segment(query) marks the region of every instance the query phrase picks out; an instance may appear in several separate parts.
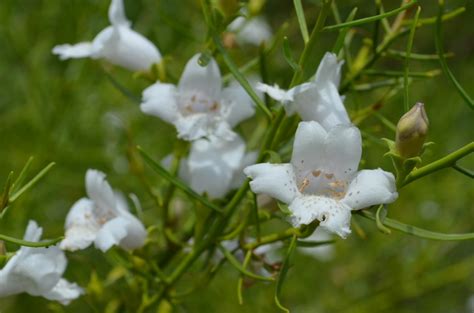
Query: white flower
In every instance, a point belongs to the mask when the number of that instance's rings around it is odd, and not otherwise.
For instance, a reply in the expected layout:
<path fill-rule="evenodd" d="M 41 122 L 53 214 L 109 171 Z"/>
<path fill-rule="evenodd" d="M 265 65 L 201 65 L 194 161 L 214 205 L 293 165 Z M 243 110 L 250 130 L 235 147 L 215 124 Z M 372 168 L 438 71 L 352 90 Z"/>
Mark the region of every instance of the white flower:
<path fill-rule="evenodd" d="M 263 42 L 268 41 L 272 36 L 272 32 L 271 28 L 265 18 L 258 16 L 246 18 L 243 16 L 239 16 L 231 22 L 228 26 L 228 31 L 235 33 L 237 43 L 241 45 L 244 44 L 250 44 L 258 46 Z"/>
<path fill-rule="evenodd" d="M 351 124 L 343 103 L 344 98 L 339 95 L 338 88 L 341 77 L 341 69 L 343 62 L 338 62 L 335 54 L 330 53 L 326 53 L 323 58 L 314 77 L 310 82 L 299 85 L 289 90 L 283 90 L 275 86 L 271 86 L 259 83 L 256 88 L 266 93 L 272 98 L 283 103 L 288 114 L 291 115 L 297 112 L 304 121 L 317 121 L 327 130 L 336 125 L 343 124 Z"/>
<path fill-rule="evenodd" d="M 0 271 L 0 296 L 7 296 L 24 292 L 34 296 L 41 296 L 50 300 L 54 300 L 66 305 L 85 292 L 77 284 L 69 282 L 62 277 L 67 265 L 67 260 L 63 252 L 58 247 L 54 246 L 46 248 L 34 248 L 22 246 Z M 25 232 L 24 240 L 38 242 L 42 234 L 42 230 L 35 221 L 30 221 Z"/>
<path fill-rule="evenodd" d="M 178 86 L 158 82 L 144 90 L 141 109 L 144 113 L 157 116 L 169 123 L 174 124 L 178 132 L 178 137 L 190 141 L 205 137 L 217 136 L 231 141 L 235 137 L 235 133 L 231 130 L 233 126 L 253 115 L 255 110 L 249 97 L 240 85 L 233 84 L 226 88 L 222 88 L 222 81 L 220 71 L 215 60 L 211 59 L 207 65 L 203 67 L 198 64 L 199 53 L 191 58 L 186 65 Z"/>
<path fill-rule="evenodd" d="M 250 186 L 253 192 L 267 194 L 289 205 L 291 213 L 291 222 L 295 227 L 304 224 L 309 224 L 315 220 L 319 220 L 321 227 L 344 238 L 350 233 L 350 226 L 351 210 L 359 210 L 375 204 L 388 203 L 395 201 L 398 196 L 393 175 L 380 169 L 357 171 L 361 156 L 361 138 L 359 130 L 355 127 L 350 125 L 342 125 L 336 126 L 327 131 L 317 122 L 311 121 L 300 123 L 296 132 L 291 163 L 285 164 L 277 164 L 263 163 L 250 166 L 244 169 L 245 174 L 252 179 Z"/>
<path fill-rule="evenodd" d="M 211 198 L 222 198 L 231 190 L 239 187 L 245 179 L 242 171 L 244 167 L 255 163 L 257 156 L 256 152 L 245 153 L 245 144 L 242 138 L 237 135 L 233 140 L 229 141 L 218 138 L 206 139 L 201 139 L 192 143 L 191 149 L 188 159 L 181 159 L 180 177 L 195 191 L 201 194 L 205 193 Z"/>
<path fill-rule="evenodd" d="M 126 249 L 133 249 L 141 247 L 144 243 L 147 233 L 142 223 L 134 216 L 130 213 L 125 199 L 119 194 L 114 192 L 108 183 L 105 179 L 105 174 L 96 170 L 88 170 L 86 174 L 86 190 L 89 198 L 82 198 L 75 203 L 67 215 L 65 226 L 65 238 L 59 246 L 63 249 L 73 251 L 86 248 L 93 242 L 97 248 L 105 252 L 114 245 L 118 245 Z"/>
<path fill-rule="evenodd" d="M 52 53 L 59 55 L 61 60 L 72 58 L 80 58 L 89 57 L 95 59 L 102 58 L 113 64 L 121 66 L 132 71 L 147 70 L 155 63 L 161 62 L 161 54 L 153 43 L 140 34 L 132 30 L 130 23 L 125 16 L 123 0 L 112 0 L 109 9 L 109 19 L 112 25 L 107 27 L 96 36 L 92 42 L 82 42 L 74 45 L 66 44 L 55 46 Z"/>

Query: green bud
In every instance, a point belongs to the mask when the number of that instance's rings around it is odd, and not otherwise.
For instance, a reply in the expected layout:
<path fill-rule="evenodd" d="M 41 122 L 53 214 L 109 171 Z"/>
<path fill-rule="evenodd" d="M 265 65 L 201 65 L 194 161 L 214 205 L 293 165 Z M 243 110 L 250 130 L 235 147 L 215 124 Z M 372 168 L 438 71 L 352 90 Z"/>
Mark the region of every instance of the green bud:
<path fill-rule="evenodd" d="M 418 102 L 413 106 L 411 110 L 404 114 L 400 119 L 397 125 L 396 134 L 396 140 L 395 144 L 396 150 L 401 157 L 406 158 L 411 158 L 419 156 L 421 154 L 423 146 L 429 127 L 429 122 L 424 107 L 423 103 Z"/>
<path fill-rule="evenodd" d="M 7 253 L 6 248 L 4 242 L 5 241 L 0 240 L 0 256 L 2 256 L 6 255 L 6 251 Z"/>

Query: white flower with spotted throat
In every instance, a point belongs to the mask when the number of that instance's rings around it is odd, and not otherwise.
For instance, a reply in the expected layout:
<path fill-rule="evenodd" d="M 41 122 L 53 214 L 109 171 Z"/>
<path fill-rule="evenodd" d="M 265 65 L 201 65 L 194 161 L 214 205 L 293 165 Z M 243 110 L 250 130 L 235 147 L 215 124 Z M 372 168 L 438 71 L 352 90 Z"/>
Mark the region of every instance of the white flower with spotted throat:
<path fill-rule="evenodd" d="M 65 226 L 66 229 L 65 238 L 59 246 L 63 249 L 73 251 L 86 248 L 94 242 L 95 246 L 104 252 L 116 245 L 129 250 L 141 247 L 144 243 L 147 233 L 142 223 L 134 216 L 129 211 L 127 203 L 121 194 L 115 193 L 105 179 L 105 174 L 96 170 L 88 170 L 86 174 L 86 190 L 89 198 L 82 198 L 75 203 L 68 214 Z"/>
<path fill-rule="evenodd" d="M 112 0 L 108 12 L 111 25 L 107 27 L 96 36 L 92 42 L 82 42 L 74 45 L 66 44 L 55 46 L 52 53 L 59 55 L 61 60 L 73 58 L 80 58 L 89 57 L 93 59 L 97 59 L 102 58 L 113 64 L 121 66 L 131 71 L 148 70 L 152 64 L 161 62 L 161 54 L 152 42 L 140 34 L 131 29 L 131 24 L 125 16 L 123 0 Z"/>
<path fill-rule="evenodd" d="M 350 233 L 351 210 L 359 210 L 375 204 L 390 203 L 396 200 L 398 196 L 393 175 L 380 169 L 357 171 L 361 156 L 361 138 L 359 130 L 353 125 L 337 125 L 326 131 L 318 122 L 310 121 L 300 123 L 296 132 L 291 163 L 285 164 L 276 164 L 264 163 L 252 165 L 244 169 L 245 174 L 252 179 L 250 186 L 253 192 L 266 194 L 287 204 L 291 213 L 291 223 L 296 227 L 319 220 L 321 227 L 344 238 Z"/>
<path fill-rule="evenodd" d="M 0 297 L 8 296 L 25 292 L 34 296 L 41 296 L 47 299 L 60 302 L 65 306 L 85 292 L 76 283 L 71 283 L 62 277 L 67 265 L 67 260 L 64 252 L 55 246 L 44 248 L 35 248 L 22 246 L 0 271 Z M 42 228 L 38 226 L 36 222 L 30 221 L 27 227 L 24 237 L 26 241 L 38 242 L 42 234 Z"/>
<path fill-rule="evenodd" d="M 236 134 L 232 131 L 232 127 L 253 115 L 255 110 L 249 97 L 240 85 L 233 84 L 223 89 L 220 69 L 213 58 L 205 67 L 198 64 L 200 55 L 198 54 L 190 59 L 186 65 L 178 86 L 166 83 L 157 82 L 143 91 L 141 109 L 144 113 L 156 116 L 167 122 L 175 125 L 179 138 L 191 141 L 206 137 L 216 136 L 228 140 L 233 140 Z"/>
<path fill-rule="evenodd" d="M 313 79 L 306 83 L 296 86 L 289 90 L 283 90 L 276 86 L 271 86 L 261 83 L 257 85 L 257 89 L 266 93 L 271 97 L 278 101 L 282 102 L 285 107 L 287 114 L 291 115 L 297 112 L 303 121 L 316 121 L 322 125 L 328 131 L 332 126 L 342 124 L 350 124 L 349 117 L 344 107 L 343 102 L 344 98 L 339 95 L 338 88 L 341 77 L 341 69 L 343 62 L 338 62 L 335 54 L 327 52 L 324 56 Z"/>

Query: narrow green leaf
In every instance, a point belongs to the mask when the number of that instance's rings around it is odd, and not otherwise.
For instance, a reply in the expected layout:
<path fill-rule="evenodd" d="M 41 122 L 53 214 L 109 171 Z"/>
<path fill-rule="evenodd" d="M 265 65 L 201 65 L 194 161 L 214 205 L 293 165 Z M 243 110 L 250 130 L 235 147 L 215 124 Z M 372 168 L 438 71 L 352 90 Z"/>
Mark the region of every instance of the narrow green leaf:
<path fill-rule="evenodd" d="M 301 1 L 302 0 L 295 0 L 293 1 L 300 29 L 305 45 L 309 40 L 309 35 L 305 17 L 303 7 Z"/>
<path fill-rule="evenodd" d="M 222 209 L 218 207 L 211 202 L 205 198 L 198 194 L 179 179 L 172 175 L 158 163 L 153 160 L 142 148 L 138 146 L 137 149 L 144 159 L 152 169 L 154 169 L 159 175 L 189 196 L 202 204 L 207 207 L 213 210 L 218 212 L 222 212 Z"/>
<path fill-rule="evenodd" d="M 336 40 L 336 42 L 332 50 L 333 53 L 338 54 L 342 48 L 343 48 L 347 33 L 350 28 L 349 27 L 345 27 L 339 30 L 339 34 Z M 358 8 L 356 6 L 350 13 L 346 19 L 346 23 L 349 22 L 353 21 L 357 12 Z"/>
<path fill-rule="evenodd" d="M 445 74 L 451 81 L 461 96 L 465 101 L 468 106 L 472 109 L 474 109 L 474 101 L 464 89 L 457 80 L 452 72 L 448 66 L 447 62 L 444 55 L 443 43 L 442 22 L 442 18 L 444 10 L 444 0 L 439 0 L 439 7 L 435 30 L 435 44 L 436 48 L 439 58 L 440 64 Z"/>
<path fill-rule="evenodd" d="M 309 248 L 318 247 L 324 245 L 334 244 L 335 242 L 335 240 L 320 241 L 304 241 L 298 240 L 297 242 L 297 246 L 301 248 Z"/>
<path fill-rule="evenodd" d="M 474 233 L 450 234 L 435 232 L 423 229 L 418 227 L 403 223 L 393 219 L 385 218 L 384 221 L 384 225 L 392 229 L 411 235 L 421 238 L 434 240 L 447 241 L 451 241 L 470 240 L 474 239 Z M 366 210 L 362 210 L 355 213 L 364 217 L 375 221 L 377 219 L 373 213 Z"/>
<path fill-rule="evenodd" d="M 7 180 L 4 187 L 3 193 L 0 199 L 0 220 L 3 216 L 3 214 L 9 203 L 9 196 L 12 185 L 12 180 L 13 172 L 10 172 L 7 178 Z"/>
<path fill-rule="evenodd" d="M 293 70 L 294 72 L 301 71 L 301 69 L 297 63 L 295 61 L 292 55 L 290 46 L 289 45 L 288 38 L 285 36 L 283 40 L 283 49 L 284 57 L 287 62 Z"/>
<path fill-rule="evenodd" d="M 18 190 L 23 183 L 27 173 L 29 169 L 34 158 L 32 155 L 27 161 L 16 180 L 14 181 L 12 185 L 11 192 Z"/>
<path fill-rule="evenodd" d="M 314 51 L 317 45 L 320 35 L 325 23 L 331 7 L 332 0 L 322 0 L 323 5 L 320 11 L 316 22 L 311 33 L 309 40 L 305 46 L 299 60 L 298 65 L 302 70 L 294 73 L 294 74 L 289 87 L 294 87 L 313 74 L 316 66 L 314 63 Z M 285 112 L 279 111 L 283 114 Z"/>
<path fill-rule="evenodd" d="M 421 7 L 419 6 L 418 6 L 412 26 L 410 30 L 410 33 L 408 39 L 406 51 L 406 57 L 404 67 L 404 109 L 407 113 L 410 107 L 409 98 L 409 83 L 408 78 L 409 68 L 410 54 L 412 49 L 415 32 L 418 21 L 419 15 L 421 11 Z"/>
<path fill-rule="evenodd" d="M 281 290 L 285 279 L 289 269 L 291 266 L 293 253 L 296 247 L 297 243 L 297 236 L 293 235 L 292 239 L 289 246 L 286 256 L 279 274 L 277 279 L 275 292 L 274 299 L 277 306 L 283 311 L 289 313 L 289 309 L 288 309 L 281 304 L 280 299 Z"/>
<path fill-rule="evenodd" d="M 255 193 L 253 193 L 253 209 L 255 221 L 256 231 L 256 239 L 258 243 L 261 239 L 261 235 L 260 222 L 258 205 L 257 200 L 257 194 Z"/>
<path fill-rule="evenodd" d="M 439 58 L 438 54 L 428 54 L 410 53 L 409 59 L 413 60 L 422 61 L 437 61 L 440 59 Z M 384 54 L 384 55 L 396 58 L 404 59 L 408 58 L 406 52 L 402 51 L 398 51 L 393 49 L 388 49 Z M 447 58 L 453 57 L 455 55 L 452 53 L 445 53 L 444 55 L 446 59 Z"/>
<path fill-rule="evenodd" d="M 402 77 L 405 75 L 405 71 L 387 70 L 374 70 L 370 69 L 372 70 L 366 70 L 362 72 L 363 75 L 376 76 L 397 77 Z M 423 72 L 408 72 L 406 73 L 408 77 L 417 78 L 432 78 L 440 74 L 442 72 L 441 71 L 437 69 L 427 71 Z"/>
<path fill-rule="evenodd" d="M 323 27 L 323 31 L 330 31 L 335 30 L 346 27 L 352 27 L 361 25 L 379 20 L 388 17 L 392 16 L 409 8 L 418 2 L 415 0 L 411 2 L 391 11 L 381 14 L 349 22 L 347 22 L 330 26 Z"/>
<path fill-rule="evenodd" d="M 20 197 L 23 193 L 27 191 L 31 188 L 43 178 L 51 169 L 55 164 L 56 163 L 52 162 L 49 164 L 42 170 L 31 180 L 27 183 L 19 190 L 12 195 L 10 197 L 10 203 L 12 203 Z"/>
<path fill-rule="evenodd" d="M 141 103 L 141 97 L 138 96 L 124 86 L 118 81 L 109 73 L 104 69 L 104 72 L 107 78 L 116 89 L 126 97 L 132 101 L 133 102 L 139 104 Z"/>
<path fill-rule="evenodd" d="M 32 247 L 36 248 L 53 246 L 65 238 L 63 236 L 50 240 L 49 240 L 38 242 L 33 242 L 15 238 L 6 235 L 0 234 L 0 240 L 14 244 L 22 246 Z"/>
<path fill-rule="evenodd" d="M 452 167 L 457 171 L 473 179 L 474 179 L 474 171 L 470 170 L 456 164 L 455 163 Z"/>
<path fill-rule="evenodd" d="M 461 7 L 442 15 L 442 22 L 447 21 L 452 19 L 465 12 L 466 8 L 465 7 Z M 429 18 L 425 18 L 419 19 L 417 28 L 426 25 L 435 24 L 437 20 L 437 17 L 431 17 Z M 401 23 L 403 27 L 404 26 L 412 24 L 412 20 L 408 19 L 410 20 L 405 20 Z"/>
<path fill-rule="evenodd" d="M 253 273 L 244 268 L 240 263 L 232 254 L 232 253 L 219 244 L 218 247 L 219 249 L 224 255 L 231 265 L 232 265 L 240 272 L 244 275 L 257 280 L 266 281 L 274 281 L 274 278 L 261 276 Z"/>

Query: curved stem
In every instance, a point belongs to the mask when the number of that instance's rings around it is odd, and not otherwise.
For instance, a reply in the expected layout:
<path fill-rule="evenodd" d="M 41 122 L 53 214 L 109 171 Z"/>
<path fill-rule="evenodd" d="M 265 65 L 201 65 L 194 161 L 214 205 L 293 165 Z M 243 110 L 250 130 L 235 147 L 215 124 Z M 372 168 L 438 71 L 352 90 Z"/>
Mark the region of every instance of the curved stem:
<path fill-rule="evenodd" d="M 6 235 L 0 234 L 0 240 L 22 246 L 37 248 L 53 246 L 59 242 L 65 238 L 63 236 L 50 240 L 38 242 L 33 242 L 15 238 Z"/>
<path fill-rule="evenodd" d="M 474 239 L 474 233 L 450 234 L 435 232 L 427 230 L 400 222 L 396 220 L 388 218 L 384 218 L 384 225 L 390 228 L 407 234 L 426 239 L 445 241 L 449 241 L 470 240 Z M 361 210 L 356 213 L 364 217 L 375 221 L 376 219 L 375 215 L 371 212 L 365 210 Z"/>
<path fill-rule="evenodd" d="M 404 186 L 420 178 L 442 169 L 455 165 L 458 160 L 468 155 L 474 151 L 474 142 L 472 142 L 450 154 L 440 159 L 422 167 L 414 170 L 408 175 L 406 177 L 400 187 Z"/>

